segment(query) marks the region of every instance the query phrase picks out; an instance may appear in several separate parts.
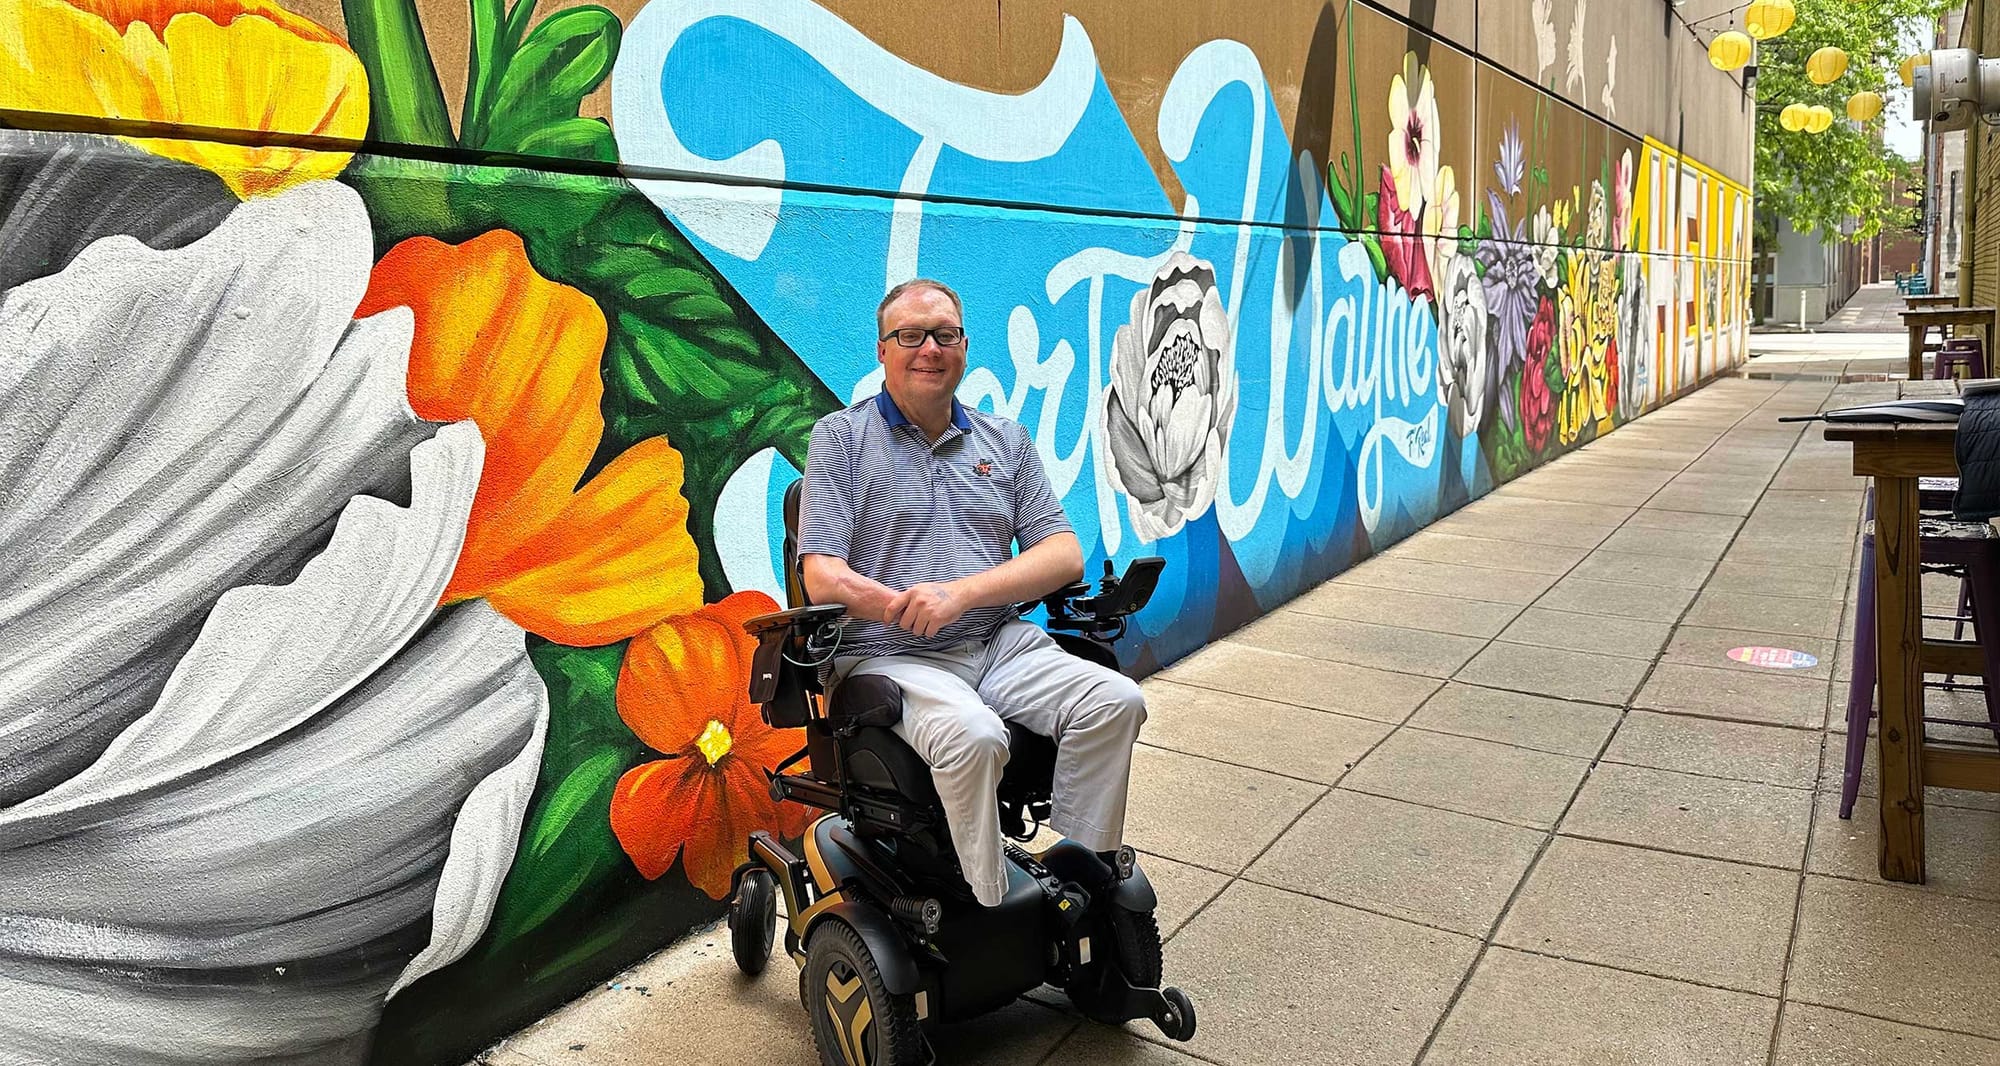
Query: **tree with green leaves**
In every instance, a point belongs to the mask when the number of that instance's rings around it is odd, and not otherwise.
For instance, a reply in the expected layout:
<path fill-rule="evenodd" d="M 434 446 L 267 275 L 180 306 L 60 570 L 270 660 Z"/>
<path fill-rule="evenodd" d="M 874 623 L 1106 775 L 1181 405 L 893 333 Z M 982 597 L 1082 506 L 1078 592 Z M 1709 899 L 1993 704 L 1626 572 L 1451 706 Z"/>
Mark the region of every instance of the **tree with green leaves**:
<path fill-rule="evenodd" d="M 1857 91 L 1903 92 L 1896 68 L 1907 52 L 1901 33 L 1913 19 L 1928 23 L 1960 5 L 1956 0 L 1800 0 L 1796 22 L 1783 36 L 1763 41 L 1758 46 L 1756 92 L 1755 190 L 1759 244 L 1776 238 L 1767 228 L 1775 218 L 1786 218 L 1799 232 L 1818 232 L 1823 240 L 1835 239 L 1844 220 L 1856 220 L 1855 237 L 1865 239 L 1912 222 L 1911 206 L 1890 196 L 1895 180 L 1914 180 L 1916 164 L 1899 156 L 1881 141 L 1881 119 L 1856 127 L 1845 119 L 1845 100 Z M 1779 113 L 1791 103 L 1822 104 L 1833 111 L 1838 121 L 1820 134 L 1784 130 Z M 1835 45 L 1849 53 L 1848 71 L 1828 85 L 1815 85 L 1806 74 L 1807 60 L 1818 48 Z"/>

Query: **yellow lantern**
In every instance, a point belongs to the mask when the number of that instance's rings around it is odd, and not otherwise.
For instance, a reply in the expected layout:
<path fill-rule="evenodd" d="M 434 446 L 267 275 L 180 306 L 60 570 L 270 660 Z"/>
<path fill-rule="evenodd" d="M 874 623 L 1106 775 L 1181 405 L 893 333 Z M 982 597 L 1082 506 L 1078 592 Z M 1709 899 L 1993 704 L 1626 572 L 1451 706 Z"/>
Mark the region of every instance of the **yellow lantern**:
<path fill-rule="evenodd" d="M 1740 32 L 1732 30 L 1719 34 L 1709 45 L 1708 56 L 1712 65 L 1718 69 L 1726 71 L 1734 71 L 1746 65 L 1752 54 L 1754 44 L 1748 36 Z"/>
<path fill-rule="evenodd" d="M 1807 75 L 1812 82 L 1822 85 L 1829 84 L 1839 78 L 1847 70 L 1849 63 L 1849 56 L 1844 50 L 1834 46 L 1826 46 L 1815 51 L 1808 60 L 1806 66 Z"/>
<path fill-rule="evenodd" d="M 1877 117 L 1883 110 L 1884 102 L 1879 93 L 1864 90 L 1851 95 L 1846 102 L 1846 114 L 1852 120 L 1865 123 Z"/>
<path fill-rule="evenodd" d="M 1798 132 L 1804 130 L 1806 126 L 1809 110 L 1804 104 L 1793 103 L 1785 106 L 1781 111 L 1779 120 L 1782 128 L 1790 132 Z"/>
<path fill-rule="evenodd" d="M 1805 131 L 1811 134 L 1823 133 L 1830 128 L 1834 120 L 1833 114 L 1829 108 L 1823 105 L 1812 105 L 1807 111 Z"/>
<path fill-rule="evenodd" d="M 1769 39 L 1782 35 L 1792 26 L 1796 16 L 1796 9 L 1793 0 L 1754 0 L 1745 11 L 1745 27 L 1751 37 L 1761 40 Z"/>
<path fill-rule="evenodd" d="M 1899 75 L 1904 86 L 1909 87 L 1913 85 L 1915 68 L 1930 65 L 1930 55 L 1927 51 L 1911 55 L 1902 60 L 1899 66 Z"/>

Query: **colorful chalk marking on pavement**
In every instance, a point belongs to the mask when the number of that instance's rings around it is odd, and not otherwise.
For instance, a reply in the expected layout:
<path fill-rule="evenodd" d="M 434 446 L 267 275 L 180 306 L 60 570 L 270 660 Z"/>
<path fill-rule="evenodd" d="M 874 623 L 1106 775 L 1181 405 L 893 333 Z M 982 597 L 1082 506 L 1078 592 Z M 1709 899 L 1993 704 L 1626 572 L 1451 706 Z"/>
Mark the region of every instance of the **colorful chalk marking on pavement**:
<path fill-rule="evenodd" d="M 1753 666 L 1777 669 L 1807 669 L 1817 666 L 1819 661 L 1817 657 L 1807 652 L 1781 648 L 1756 646 L 1732 648 L 1726 654 L 1733 660 Z"/>

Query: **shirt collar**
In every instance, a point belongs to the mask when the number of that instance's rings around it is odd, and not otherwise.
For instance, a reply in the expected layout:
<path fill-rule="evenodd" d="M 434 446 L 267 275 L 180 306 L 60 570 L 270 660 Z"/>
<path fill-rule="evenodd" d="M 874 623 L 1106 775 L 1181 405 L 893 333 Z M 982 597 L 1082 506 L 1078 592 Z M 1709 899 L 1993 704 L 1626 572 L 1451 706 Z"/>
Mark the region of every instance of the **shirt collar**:
<path fill-rule="evenodd" d="M 876 406 L 881 416 L 890 427 L 914 424 L 903 413 L 885 388 L 876 398 Z M 971 428 L 969 416 L 963 406 L 954 397 L 951 402 L 952 425 L 959 430 L 969 432 Z"/>

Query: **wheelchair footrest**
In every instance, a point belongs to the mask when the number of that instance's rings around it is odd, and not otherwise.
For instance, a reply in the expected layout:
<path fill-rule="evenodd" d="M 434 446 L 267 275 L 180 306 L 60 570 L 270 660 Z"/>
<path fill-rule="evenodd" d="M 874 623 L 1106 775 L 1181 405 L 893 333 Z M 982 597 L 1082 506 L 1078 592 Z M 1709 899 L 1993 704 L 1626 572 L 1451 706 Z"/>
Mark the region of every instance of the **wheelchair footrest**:
<path fill-rule="evenodd" d="M 795 855 L 766 830 L 756 830 L 749 836 L 748 847 L 751 860 L 744 866 L 761 865 L 780 877 L 780 886 L 785 895 L 788 913 L 796 914 L 809 904 L 814 895 L 809 887 L 810 877 L 806 861 Z M 740 881 L 741 869 L 736 876 Z"/>

